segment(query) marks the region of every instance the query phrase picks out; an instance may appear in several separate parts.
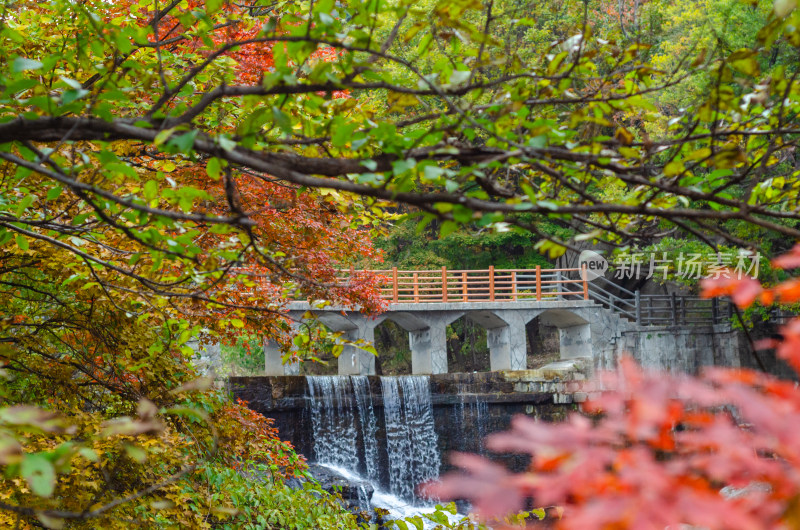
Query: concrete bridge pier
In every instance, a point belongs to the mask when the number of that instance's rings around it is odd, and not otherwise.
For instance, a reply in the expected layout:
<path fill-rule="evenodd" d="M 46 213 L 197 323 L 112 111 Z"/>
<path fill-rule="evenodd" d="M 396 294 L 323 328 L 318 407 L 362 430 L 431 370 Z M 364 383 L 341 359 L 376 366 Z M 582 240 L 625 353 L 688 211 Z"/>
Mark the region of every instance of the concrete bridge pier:
<path fill-rule="evenodd" d="M 270 376 L 299 375 L 300 368 L 298 362 L 289 363 L 283 364 L 282 357 L 282 352 L 279 344 L 275 341 L 265 337 L 263 344 L 265 359 L 265 375 Z M 293 345 L 292 350 L 296 349 Z"/>
<path fill-rule="evenodd" d="M 368 352 L 353 345 L 345 345 L 343 350 L 338 359 L 338 375 L 375 375 L 375 356 Z M 375 325 L 373 325 L 365 319 L 355 322 L 358 324 L 357 328 L 349 330 L 345 333 L 345 338 L 351 341 L 361 340 L 370 344 L 374 344 L 374 331 Z"/>
<path fill-rule="evenodd" d="M 443 312 L 439 314 L 432 314 L 426 317 L 417 329 L 409 330 L 409 344 L 412 355 L 412 374 L 435 374 L 448 373 L 447 346 L 447 337 L 446 330 L 447 326 L 464 314 L 462 312 Z"/>
<path fill-rule="evenodd" d="M 525 324 L 534 317 L 529 311 L 495 311 L 480 312 L 469 317 L 484 327 L 487 331 L 487 345 L 490 352 L 490 370 L 494 371 L 501 370 L 523 370 L 527 368 L 527 357 L 526 344 L 527 340 Z"/>
<path fill-rule="evenodd" d="M 390 310 L 376 317 L 371 317 L 356 311 L 330 307 L 322 309 L 310 308 L 305 303 L 296 303 L 287 315 L 300 323 L 310 310 L 320 322 L 333 331 L 343 332 L 347 340 L 374 344 L 375 328 L 385 320 L 392 320 L 409 334 L 413 374 L 440 374 L 448 372 L 447 347 L 447 326 L 463 316 L 487 330 L 487 343 L 490 353 L 490 370 L 526 370 L 527 366 L 527 344 L 526 325 L 538 316 L 544 324 L 559 328 L 560 355 L 561 359 L 588 358 L 598 364 L 613 361 L 616 357 L 614 348 L 622 329 L 619 316 L 588 301 L 574 301 L 471 303 L 393 303 Z M 338 360 L 338 374 L 343 375 L 375 375 L 376 357 L 355 345 L 346 345 Z M 275 342 L 265 341 L 266 375 L 296 375 L 300 372 L 297 364 L 281 365 L 281 352 Z"/>

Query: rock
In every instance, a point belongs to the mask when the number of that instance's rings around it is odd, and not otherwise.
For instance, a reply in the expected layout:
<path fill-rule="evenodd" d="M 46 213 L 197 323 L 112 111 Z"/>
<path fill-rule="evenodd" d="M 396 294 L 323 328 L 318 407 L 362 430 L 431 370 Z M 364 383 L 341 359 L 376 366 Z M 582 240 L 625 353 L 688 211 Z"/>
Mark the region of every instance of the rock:
<path fill-rule="evenodd" d="M 333 493 L 338 493 L 347 505 L 348 509 L 356 511 L 370 511 L 371 500 L 374 492 L 374 488 L 371 483 L 365 481 L 343 476 L 334 470 L 318 464 L 309 464 L 309 472 L 320 484 L 323 490 Z"/>
<path fill-rule="evenodd" d="M 582 374 L 586 364 L 581 359 L 572 359 L 567 360 L 557 361 L 544 366 L 539 369 L 544 377 L 549 380 L 558 380 L 563 381 L 573 379 L 575 374 Z"/>

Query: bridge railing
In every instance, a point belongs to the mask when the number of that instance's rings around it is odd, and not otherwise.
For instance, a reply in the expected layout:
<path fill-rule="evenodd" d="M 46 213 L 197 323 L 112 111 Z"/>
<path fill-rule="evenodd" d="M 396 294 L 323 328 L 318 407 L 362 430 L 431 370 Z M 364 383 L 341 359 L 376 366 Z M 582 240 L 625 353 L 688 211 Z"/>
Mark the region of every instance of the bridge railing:
<path fill-rule="evenodd" d="M 493 267 L 482 270 L 454 270 L 443 267 L 438 269 L 406 271 L 397 269 L 375 270 L 369 271 L 384 279 L 380 289 L 382 298 L 393 303 L 423 303 L 516 301 L 521 300 L 589 300 L 588 283 L 584 269 L 578 268 L 552 269 L 497 269 Z M 578 276 L 577 280 L 570 276 Z"/>
<path fill-rule="evenodd" d="M 455 270 L 442 267 L 438 269 L 414 270 L 387 269 L 366 271 L 377 275 L 381 281 L 381 297 L 392 303 L 490 302 L 532 300 L 543 301 L 593 300 L 623 317 L 640 325 L 674 326 L 719 324 L 731 320 L 732 306 L 729 300 L 705 299 L 690 295 L 643 295 L 638 291 L 631 291 L 604 277 L 596 277 L 589 282 L 585 268 L 542 269 L 499 269 L 492 267 L 481 270 Z M 347 282 L 353 271 L 340 270 L 341 282 Z"/>

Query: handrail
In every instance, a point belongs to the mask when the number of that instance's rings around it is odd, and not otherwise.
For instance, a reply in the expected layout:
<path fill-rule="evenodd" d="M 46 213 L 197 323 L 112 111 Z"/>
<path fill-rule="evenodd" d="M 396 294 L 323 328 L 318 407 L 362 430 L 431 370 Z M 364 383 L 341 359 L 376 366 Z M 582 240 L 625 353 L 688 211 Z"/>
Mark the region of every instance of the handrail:
<path fill-rule="evenodd" d="M 426 269 L 406 271 L 395 268 L 381 270 L 359 271 L 374 274 L 381 279 L 381 298 L 393 303 L 480 302 L 515 301 L 534 298 L 538 300 L 565 297 L 589 300 L 588 280 L 584 268 L 540 269 L 499 269 L 493 268 L 478 270 L 449 269 L 443 267 L 439 269 Z M 338 275 L 344 284 L 356 271 L 341 270 Z M 578 273 L 579 279 L 572 278 L 569 273 Z"/>
<path fill-rule="evenodd" d="M 574 268 L 542 269 L 539 265 L 534 269 L 500 269 L 493 267 L 475 270 L 441 268 L 437 269 L 403 270 L 396 268 L 364 271 L 340 270 L 338 276 L 344 286 L 356 272 L 373 274 L 379 277 L 382 298 L 391 303 L 499 302 L 529 300 L 543 301 L 564 300 L 591 300 L 640 325 L 678 326 L 688 324 L 717 324 L 729 321 L 733 311 L 729 300 L 711 300 L 689 295 L 646 295 L 625 288 L 604 277 L 599 277 L 589 281 L 586 267 Z"/>

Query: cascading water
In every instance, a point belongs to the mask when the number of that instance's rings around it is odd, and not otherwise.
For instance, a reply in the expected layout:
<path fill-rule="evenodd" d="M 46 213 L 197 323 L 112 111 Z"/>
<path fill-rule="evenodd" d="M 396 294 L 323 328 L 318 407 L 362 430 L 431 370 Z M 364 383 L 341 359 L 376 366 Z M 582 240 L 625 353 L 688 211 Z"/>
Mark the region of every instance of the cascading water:
<path fill-rule="evenodd" d="M 386 436 L 384 457 L 380 454 L 385 446 L 376 439 L 381 426 L 375 408 L 369 379 L 365 376 L 307 376 L 313 432 L 314 457 L 317 463 L 363 476 L 379 490 L 383 477 L 388 477 L 388 489 L 392 495 L 410 504 L 420 500 L 415 494 L 416 487 L 421 483 L 438 477 L 441 462 L 437 446 L 437 437 L 434 426 L 429 379 L 425 376 L 380 377 L 384 405 L 383 424 Z M 380 465 L 382 461 L 388 462 L 388 472 L 381 473 Z"/>
<path fill-rule="evenodd" d="M 311 412 L 314 442 L 314 456 L 317 462 L 321 464 L 357 471 L 359 464 L 359 458 L 356 442 L 359 432 L 353 410 L 353 396 L 349 378 L 344 376 L 306 376 L 310 396 Z"/>
<path fill-rule="evenodd" d="M 374 412 L 372 392 L 370 388 L 369 381 L 366 376 L 351 376 L 352 384 L 358 410 L 364 451 L 364 464 L 367 478 L 372 482 L 376 484 L 380 481 L 379 468 L 379 459 L 377 439 L 378 422 Z"/>
<path fill-rule="evenodd" d="M 415 489 L 418 484 L 438 477 L 441 462 L 437 447 L 437 437 L 434 428 L 429 381 L 426 376 L 403 376 L 399 377 L 381 377 L 381 382 L 384 405 L 389 471 L 390 492 L 404 500 L 413 501 Z"/>

